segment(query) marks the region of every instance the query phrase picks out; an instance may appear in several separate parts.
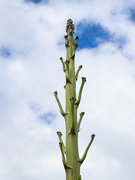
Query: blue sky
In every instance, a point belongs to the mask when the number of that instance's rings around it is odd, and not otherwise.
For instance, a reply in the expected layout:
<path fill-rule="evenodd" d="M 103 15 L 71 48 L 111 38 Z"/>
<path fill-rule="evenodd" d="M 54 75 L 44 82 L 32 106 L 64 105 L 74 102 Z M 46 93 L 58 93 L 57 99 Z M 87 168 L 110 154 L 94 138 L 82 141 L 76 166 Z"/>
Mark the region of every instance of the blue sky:
<path fill-rule="evenodd" d="M 116 42 L 118 43 L 119 48 L 121 48 L 123 43 L 125 44 L 126 42 L 124 37 L 121 37 L 116 40 L 113 34 L 110 33 L 107 28 L 103 27 L 99 24 L 97 24 L 92 22 L 88 24 L 87 24 L 82 21 L 78 24 L 77 25 L 76 29 L 79 29 L 79 34 L 77 31 L 79 38 L 78 43 L 80 44 L 79 47 L 79 49 L 84 48 L 94 48 L 101 44 L 102 43 L 109 41 Z M 132 22 L 135 22 L 135 10 L 133 9 L 129 9 L 129 17 Z M 49 3 L 48 2 L 50 1 L 34 0 L 24 0 L 27 2 L 32 2 L 36 4 L 43 2 Z"/>
<path fill-rule="evenodd" d="M 43 114 L 39 117 L 40 119 L 41 120 L 45 123 L 49 125 L 51 125 L 56 118 L 57 118 L 56 115 L 51 112 L 48 112 Z"/>
<path fill-rule="evenodd" d="M 2 56 L 6 58 L 9 58 L 7 57 L 11 56 L 10 50 L 6 47 L 1 47 L 0 50 L 0 56 Z"/>
<path fill-rule="evenodd" d="M 24 1 L 29 3 L 30 2 L 37 4 L 42 3 L 40 2 L 47 3 L 50 1 L 48 0 L 26 0 Z"/>
<path fill-rule="evenodd" d="M 101 180 L 134 180 L 134 156 L 135 146 L 133 142 L 135 141 L 135 115 L 134 111 L 135 107 L 135 49 L 135 2 L 122 0 L 123 1 L 112 0 L 108 1 L 104 0 L 86 1 L 88 0 L 62 0 L 58 1 L 52 0 L 47 1 L 17 0 L 12 1 L 6 0 L 0 3 L 0 86 L 0 142 L 1 146 L 0 151 L 0 179 L 5 180 L 22 180 L 65 179 L 65 175 L 58 144 L 57 131 L 61 131 L 63 135 L 63 142 L 65 139 L 65 122 L 61 115 L 53 94 L 54 91 L 58 91 L 58 95 L 62 105 L 65 109 L 65 92 L 63 87 L 65 83 L 65 79 L 61 63 L 58 57 L 66 58 L 66 51 L 64 39 L 66 24 L 68 18 L 72 18 L 75 26 L 75 31 L 74 36 L 79 36 L 77 42 L 79 46 L 76 53 L 76 70 L 79 65 L 83 65 L 77 83 L 77 93 L 81 82 L 81 77 L 86 77 L 87 81 L 84 88 L 82 99 L 78 112 L 78 118 L 81 111 L 85 112 L 79 136 L 79 151 L 81 156 L 89 141 L 91 134 L 96 134 L 96 137 L 84 163 L 81 170 L 82 179 Z"/>
<path fill-rule="evenodd" d="M 48 125 L 51 125 L 56 118 L 57 120 L 57 117 L 55 113 L 51 112 L 42 112 L 42 107 L 36 102 L 32 102 L 29 104 L 31 109 L 35 115 L 36 115 L 39 120 L 40 121 Z"/>
<path fill-rule="evenodd" d="M 24 0 L 27 2 L 32 2 L 36 4 L 40 3 L 41 2 L 43 1 L 41 0 Z"/>
<path fill-rule="evenodd" d="M 102 43 L 104 43 L 106 41 L 111 41 L 112 39 L 112 37 L 107 30 L 108 29 L 105 29 L 101 26 L 99 24 L 95 24 L 91 23 L 92 24 L 87 24 L 79 23 L 76 28 L 81 31 L 79 32 L 81 33 L 78 33 L 79 38 L 78 42 L 79 46 L 80 49 L 85 48 L 94 48 L 101 44 Z"/>
<path fill-rule="evenodd" d="M 135 9 L 131 9 L 130 12 L 130 17 L 131 21 L 135 22 Z"/>

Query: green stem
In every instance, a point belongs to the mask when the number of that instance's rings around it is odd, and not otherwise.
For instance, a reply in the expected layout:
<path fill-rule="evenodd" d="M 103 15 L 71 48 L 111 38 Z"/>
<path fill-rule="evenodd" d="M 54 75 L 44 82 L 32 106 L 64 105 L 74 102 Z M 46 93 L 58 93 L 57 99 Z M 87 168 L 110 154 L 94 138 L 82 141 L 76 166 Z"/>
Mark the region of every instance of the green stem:
<path fill-rule="evenodd" d="M 69 65 L 70 61 L 68 60 L 65 61 L 66 67 L 66 81 L 69 82 L 70 82 L 69 79 Z"/>
<path fill-rule="evenodd" d="M 67 113 L 65 113 L 63 109 L 61 104 L 57 95 L 57 91 L 55 91 L 54 94 L 55 97 L 59 107 L 60 111 L 63 116 L 67 115 Z"/>
<path fill-rule="evenodd" d="M 71 101 L 71 105 L 72 113 L 71 111 L 72 119 L 72 125 L 71 130 L 69 134 L 71 134 L 76 135 L 75 131 L 75 127 L 74 118 L 75 120 L 74 115 L 74 104 L 76 99 L 73 97 L 69 100 Z"/>
<path fill-rule="evenodd" d="M 80 125 L 83 117 L 85 113 L 86 112 L 81 112 L 80 114 L 80 118 L 77 125 L 78 127 L 78 133 L 80 130 Z"/>
<path fill-rule="evenodd" d="M 78 106 L 79 106 L 82 94 L 83 87 L 85 82 L 86 82 L 86 77 L 82 77 L 82 82 L 79 92 L 77 101 L 74 103 Z"/>
<path fill-rule="evenodd" d="M 80 39 L 78 38 L 80 37 L 76 36 L 73 42 L 75 44 L 76 44 L 76 40 Z"/>
<path fill-rule="evenodd" d="M 94 139 L 95 135 L 93 133 L 91 136 L 91 139 L 82 157 L 82 158 L 78 161 L 82 164 L 85 159 L 87 155 L 87 153 Z"/>
<path fill-rule="evenodd" d="M 66 149 L 61 137 L 62 135 L 62 133 L 61 132 L 57 132 L 57 133 L 59 140 L 62 144 L 62 148 L 64 153 L 66 154 Z"/>
<path fill-rule="evenodd" d="M 60 57 L 60 61 L 61 61 L 63 68 L 64 73 L 66 69 L 65 70 L 65 65 L 63 61 L 63 59 L 64 58 Z"/>
<path fill-rule="evenodd" d="M 66 48 L 70 47 L 69 46 L 69 42 L 68 37 L 66 34 L 64 37 L 66 41 L 65 44 Z"/>
<path fill-rule="evenodd" d="M 63 164 L 64 164 L 65 169 L 72 169 L 72 167 L 68 166 L 66 161 L 65 157 L 62 146 L 63 146 L 63 143 L 61 142 L 59 142 L 59 146 L 61 151 Z"/>
<path fill-rule="evenodd" d="M 76 79 L 77 80 L 78 80 L 78 76 L 79 72 L 82 68 L 82 65 L 80 65 L 76 73 L 76 77 L 75 75 Z"/>
<path fill-rule="evenodd" d="M 76 37 L 73 42 L 73 47 L 72 45 L 73 51 L 72 58 L 76 57 L 75 56 L 75 53 L 78 46 L 78 44 L 76 44 L 76 40 L 80 38 L 77 36 Z"/>

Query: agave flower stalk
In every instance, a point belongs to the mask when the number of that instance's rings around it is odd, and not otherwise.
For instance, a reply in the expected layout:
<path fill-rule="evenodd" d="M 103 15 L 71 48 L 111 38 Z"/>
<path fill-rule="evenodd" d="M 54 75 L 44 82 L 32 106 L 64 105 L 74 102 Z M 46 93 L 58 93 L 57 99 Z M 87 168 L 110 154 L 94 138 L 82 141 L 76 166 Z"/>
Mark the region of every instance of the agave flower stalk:
<path fill-rule="evenodd" d="M 81 166 L 85 159 L 89 149 L 94 139 L 95 135 L 93 134 L 91 135 L 91 139 L 82 157 L 80 158 L 79 154 L 78 143 L 78 134 L 80 130 L 80 126 L 84 115 L 84 112 L 80 113 L 80 117 L 78 121 L 77 116 L 78 107 L 80 103 L 82 95 L 83 88 L 86 81 L 86 77 L 82 77 L 82 81 L 79 92 L 78 97 L 76 94 L 76 82 L 78 78 L 79 73 L 82 67 L 82 65 L 81 64 L 76 72 L 75 71 L 75 56 L 76 50 L 78 46 L 76 43 L 78 36 L 73 40 L 74 26 L 73 22 L 70 18 L 67 22 L 66 30 L 67 34 L 65 37 L 66 55 L 66 59 L 64 63 L 62 56 L 61 58 L 60 56 L 60 60 L 62 64 L 63 70 L 65 74 L 66 83 L 65 88 L 65 100 L 66 98 L 65 107 L 65 112 L 63 109 L 59 99 L 57 91 L 54 92 L 55 97 L 59 107 L 61 113 L 65 120 L 66 132 L 66 141 L 65 146 L 62 138 L 62 134 L 61 132 L 57 132 L 59 140 L 60 152 L 61 150 L 63 164 L 65 169 L 66 176 L 66 180 L 81 180 L 80 170 Z"/>

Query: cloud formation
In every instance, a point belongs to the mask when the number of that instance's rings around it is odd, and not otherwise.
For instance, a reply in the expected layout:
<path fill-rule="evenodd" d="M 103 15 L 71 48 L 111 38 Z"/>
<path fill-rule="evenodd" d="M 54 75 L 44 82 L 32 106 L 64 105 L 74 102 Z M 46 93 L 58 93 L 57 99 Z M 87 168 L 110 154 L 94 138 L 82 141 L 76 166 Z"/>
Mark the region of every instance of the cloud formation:
<path fill-rule="evenodd" d="M 134 157 L 135 147 L 134 143 L 135 137 L 135 117 L 134 113 L 135 105 L 135 35 L 134 31 L 135 27 L 135 11 L 134 13 L 135 2 L 131 0 L 127 2 L 123 0 L 119 1 L 113 0 L 108 1 L 92 0 L 79 0 L 69 1 L 65 0 L 55 1 L 54 0 L 37 2 L 30 2 L 22 0 L 6 0 L 0 2 L 0 89 L 0 142 L 1 146 L 0 151 L 0 179 L 5 180 L 40 180 L 46 179 L 48 180 L 65 178 L 64 169 L 61 160 L 56 131 L 62 131 L 64 137 L 65 127 L 64 121 L 61 116 L 53 95 L 53 91 L 57 90 L 61 101 L 64 107 L 64 87 L 65 80 L 59 57 L 65 58 L 66 49 L 64 39 L 66 23 L 67 19 L 72 18 L 75 25 L 75 35 L 80 35 L 80 47 L 76 54 L 76 69 L 81 63 L 83 66 L 79 76 L 87 76 L 87 82 L 84 88 L 83 96 L 79 111 L 86 111 L 79 136 L 79 140 L 80 154 L 82 154 L 87 144 L 92 133 L 96 134 L 95 140 L 82 167 L 82 177 L 85 179 L 98 180 L 98 179 L 111 180 L 115 179 L 134 180 Z M 103 33 L 96 35 L 99 26 L 102 32 L 106 32 L 110 35 L 109 38 L 103 37 Z M 91 45 L 91 39 L 97 43 L 93 48 Z M 90 30 L 93 26 L 96 27 L 91 35 Z M 76 88 L 80 86 L 80 77 Z"/>

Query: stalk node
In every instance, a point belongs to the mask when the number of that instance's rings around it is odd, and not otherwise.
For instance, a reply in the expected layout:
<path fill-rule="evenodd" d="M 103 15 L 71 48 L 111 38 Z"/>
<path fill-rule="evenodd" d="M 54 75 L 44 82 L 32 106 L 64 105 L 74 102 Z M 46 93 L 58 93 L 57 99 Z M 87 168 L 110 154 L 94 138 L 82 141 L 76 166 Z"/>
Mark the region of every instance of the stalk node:
<path fill-rule="evenodd" d="M 73 97 L 69 99 L 71 100 L 70 101 L 73 103 L 77 100 Z"/>
<path fill-rule="evenodd" d="M 70 47 L 67 42 L 65 45 L 66 48 Z"/>
<path fill-rule="evenodd" d="M 72 135 L 70 134 L 77 136 L 75 132 L 75 130 L 74 121 L 70 132 L 68 135 Z"/>
<path fill-rule="evenodd" d="M 71 169 L 73 168 L 63 163 L 65 170 Z"/>
<path fill-rule="evenodd" d="M 67 40 L 68 36 L 69 35 L 65 35 L 64 37 L 66 41 Z"/>
<path fill-rule="evenodd" d="M 73 60 L 74 60 L 75 54 L 73 54 L 70 59 Z"/>
<path fill-rule="evenodd" d="M 66 80 L 66 84 L 69 84 L 67 83 L 72 84 L 73 84 L 67 77 Z"/>
<path fill-rule="evenodd" d="M 79 175 L 78 180 L 81 180 L 81 175 Z"/>

